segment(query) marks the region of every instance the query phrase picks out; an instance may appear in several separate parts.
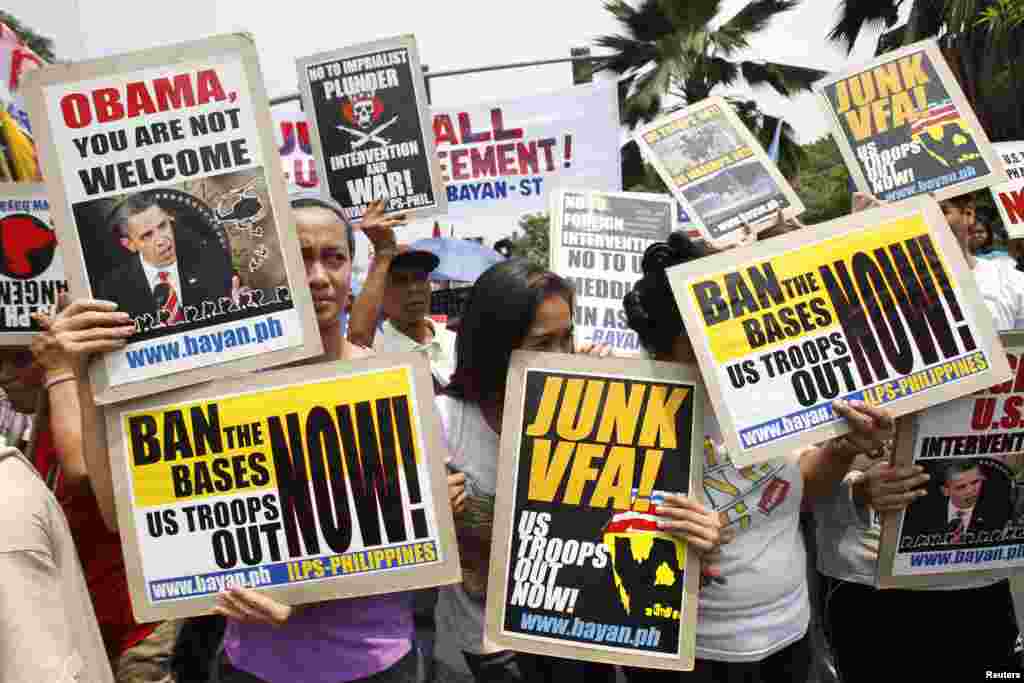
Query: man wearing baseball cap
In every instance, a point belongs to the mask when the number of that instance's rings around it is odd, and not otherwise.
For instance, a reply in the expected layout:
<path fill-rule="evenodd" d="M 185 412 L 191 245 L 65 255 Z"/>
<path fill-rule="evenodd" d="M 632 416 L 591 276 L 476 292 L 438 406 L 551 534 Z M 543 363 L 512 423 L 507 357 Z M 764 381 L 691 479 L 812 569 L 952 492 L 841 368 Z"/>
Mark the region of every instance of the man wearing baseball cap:
<path fill-rule="evenodd" d="M 429 358 L 436 384 L 443 387 L 448 383 L 454 369 L 455 355 L 455 334 L 437 324 L 430 318 L 431 299 L 431 286 L 428 275 L 439 265 L 439 258 L 431 252 L 400 248 L 391 261 L 383 301 L 383 310 L 387 319 L 374 341 L 374 350 L 379 353 L 390 353 L 416 351 L 423 353 Z"/>

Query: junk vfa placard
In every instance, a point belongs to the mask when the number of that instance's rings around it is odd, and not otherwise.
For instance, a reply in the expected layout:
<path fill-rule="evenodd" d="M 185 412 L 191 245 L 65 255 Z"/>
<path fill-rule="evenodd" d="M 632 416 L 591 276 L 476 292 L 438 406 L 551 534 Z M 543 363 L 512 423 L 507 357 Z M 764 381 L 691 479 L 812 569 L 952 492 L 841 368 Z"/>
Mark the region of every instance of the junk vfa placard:
<path fill-rule="evenodd" d="M 216 383 L 108 408 L 106 418 L 118 512 L 134 613 L 140 622 L 204 614 L 212 607 L 217 594 L 232 585 L 268 591 L 277 600 L 292 604 L 416 589 L 458 581 L 460 574 L 428 363 L 420 354 L 401 354 L 357 363 L 323 363 Z"/>
<path fill-rule="evenodd" d="M 487 639 L 500 647 L 540 654 L 636 666 L 688 670 L 693 666 L 699 563 L 685 542 L 658 528 L 658 508 L 669 494 L 700 496 L 703 392 L 695 367 L 638 360 L 609 360 L 570 355 L 516 352 L 513 357 L 506 396 L 487 602 Z"/>
<path fill-rule="evenodd" d="M 423 76 L 414 36 L 403 36 L 298 59 L 298 76 L 304 107 L 313 128 L 313 146 L 320 177 L 326 184 L 331 196 L 345 208 L 352 220 L 359 220 L 371 202 L 383 199 L 386 214 L 413 213 L 420 217 L 445 213 L 447 206 L 434 141 Z"/>

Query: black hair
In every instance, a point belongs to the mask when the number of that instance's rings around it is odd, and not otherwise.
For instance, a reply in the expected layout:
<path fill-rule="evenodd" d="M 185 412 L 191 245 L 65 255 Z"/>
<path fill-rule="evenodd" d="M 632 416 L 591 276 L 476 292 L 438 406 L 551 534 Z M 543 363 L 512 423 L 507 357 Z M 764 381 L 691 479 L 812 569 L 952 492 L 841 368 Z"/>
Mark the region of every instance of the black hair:
<path fill-rule="evenodd" d="M 643 277 L 623 299 L 623 305 L 630 328 L 636 331 L 645 349 L 653 355 L 671 353 L 674 341 L 685 329 L 665 272 L 667 268 L 693 260 L 703 255 L 702 250 L 681 232 L 673 232 L 666 242 L 657 242 L 647 248 L 642 259 Z"/>
<path fill-rule="evenodd" d="M 955 477 L 980 467 L 978 459 L 964 459 L 948 465 L 943 468 L 943 484 L 947 484 Z"/>
<path fill-rule="evenodd" d="M 962 210 L 976 206 L 975 197 L 973 193 L 968 193 L 951 197 L 946 200 L 958 208 Z"/>
<path fill-rule="evenodd" d="M 128 237 L 126 223 L 133 217 L 155 206 L 160 207 L 154 192 L 144 191 L 132 195 L 117 205 L 110 217 L 108 224 L 113 234 L 115 241 Z"/>
<path fill-rule="evenodd" d="M 511 259 L 496 264 L 483 273 L 474 284 L 461 319 L 456 344 L 457 369 L 444 393 L 463 400 L 477 402 L 497 396 L 501 398 L 513 351 L 521 345 L 535 319 L 537 310 L 545 299 L 552 294 L 562 296 L 574 311 L 574 289 L 568 281 L 524 259 Z"/>
<path fill-rule="evenodd" d="M 292 209 L 314 208 L 322 208 L 330 211 L 338 216 L 345 228 L 347 240 L 349 248 L 349 258 L 355 260 L 355 249 L 354 230 L 350 222 L 340 208 L 327 201 L 313 197 L 302 197 L 290 200 L 290 205 Z"/>

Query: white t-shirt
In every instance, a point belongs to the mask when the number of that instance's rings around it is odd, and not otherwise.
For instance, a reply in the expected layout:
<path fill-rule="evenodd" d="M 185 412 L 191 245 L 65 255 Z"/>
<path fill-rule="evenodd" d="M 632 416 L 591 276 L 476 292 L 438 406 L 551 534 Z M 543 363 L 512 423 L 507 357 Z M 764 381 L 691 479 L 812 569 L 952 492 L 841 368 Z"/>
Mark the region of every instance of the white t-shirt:
<path fill-rule="evenodd" d="M 973 272 L 982 297 L 993 316 L 996 329 L 1002 331 L 1024 328 L 1024 273 L 1017 270 L 1015 261 L 1003 258 L 994 259 L 977 259 Z"/>
<path fill-rule="evenodd" d="M 442 386 L 448 385 L 455 368 L 455 343 L 456 335 L 448 329 L 434 323 L 433 319 L 427 318 L 426 322 L 433 331 L 433 339 L 422 345 L 393 326 L 390 320 L 384 322 L 374 341 L 374 350 L 378 353 L 422 352 L 430 361 L 432 373 Z"/>
<path fill-rule="evenodd" d="M 805 549 L 798 522 L 804 485 L 796 456 L 738 470 L 733 467 L 725 450 L 712 444 L 721 442 L 717 423 L 707 409 L 704 485 L 705 497 L 727 524 L 737 527 L 737 539 L 722 547 L 720 566 L 726 585 L 711 584 L 701 590 L 698 612 L 696 654 L 699 658 L 722 661 L 759 661 L 805 636 L 810 616 L 807 590 Z M 489 529 L 488 510 L 493 511 L 500 440 L 476 405 L 441 396 L 436 400 L 454 467 L 465 474 L 474 518 Z M 484 568 L 484 577 L 464 566 L 464 584 L 440 588 L 436 614 L 438 629 L 450 634 L 461 650 L 477 654 L 495 650 L 483 643 L 484 605 L 479 583 L 486 578 L 486 564 L 477 559 L 469 564 Z M 464 560 L 477 554 L 462 552 Z"/>

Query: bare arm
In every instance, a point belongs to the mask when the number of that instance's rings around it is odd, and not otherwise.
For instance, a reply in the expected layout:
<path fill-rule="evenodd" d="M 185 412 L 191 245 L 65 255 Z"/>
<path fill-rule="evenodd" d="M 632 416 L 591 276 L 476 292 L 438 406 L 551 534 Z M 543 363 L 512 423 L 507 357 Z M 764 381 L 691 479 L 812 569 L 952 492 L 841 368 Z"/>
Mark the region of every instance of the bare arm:
<path fill-rule="evenodd" d="M 367 348 L 372 348 L 391 262 L 397 252 L 395 228 L 405 223 L 405 214 L 388 217 L 383 216 L 383 201 L 377 201 L 370 205 L 360 225 L 361 229 L 373 245 L 374 259 L 360 294 L 353 303 L 349 318 L 347 339 L 352 343 Z"/>

